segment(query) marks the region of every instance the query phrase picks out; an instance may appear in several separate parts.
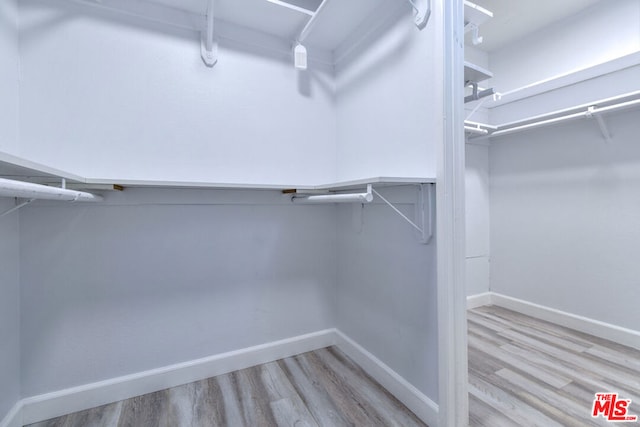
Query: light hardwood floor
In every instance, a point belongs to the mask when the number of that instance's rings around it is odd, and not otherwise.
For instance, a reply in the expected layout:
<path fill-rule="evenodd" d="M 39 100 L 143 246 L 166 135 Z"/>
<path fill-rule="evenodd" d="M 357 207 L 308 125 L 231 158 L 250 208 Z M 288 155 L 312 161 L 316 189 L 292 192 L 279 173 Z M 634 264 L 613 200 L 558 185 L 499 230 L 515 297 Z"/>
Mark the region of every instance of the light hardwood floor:
<path fill-rule="evenodd" d="M 301 427 L 324 426 L 417 426 L 427 427 L 419 419 L 337 348 L 330 347 L 316 351 L 174 388 L 169 389 L 31 425 L 31 427 L 98 427 L 213 426 L 246 427 L 292 426 Z"/>
<path fill-rule="evenodd" d="M 544 427 L 563 426 L 606 426 L 617 425 L 606 421 L 602 417 L 592 418 L 591 413 L 595 392 L 619 392 L 621 398 L 632 399 L 629 414 L 640 415 L 640 351 L 495 306 L 486 306 L 468 311 L 470 426 L 540 426 Z M 637 423 L 620 425 L 639 425 Z"/>

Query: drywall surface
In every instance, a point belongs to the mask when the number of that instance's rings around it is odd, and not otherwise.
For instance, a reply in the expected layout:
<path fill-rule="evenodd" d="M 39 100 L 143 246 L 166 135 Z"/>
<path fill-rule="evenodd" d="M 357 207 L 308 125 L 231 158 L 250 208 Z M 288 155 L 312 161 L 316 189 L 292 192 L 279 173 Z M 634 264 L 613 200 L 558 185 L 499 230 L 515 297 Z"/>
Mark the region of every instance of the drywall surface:
<path fill-rule="evenodd" d="M 20 296 L 19 273 L 19 225 L 17 212 L 0 218 L 0 341 L 3 345 L 0 345 L 0 420 L 2 420 L 8 412 L 20 398 Z M 0 198 L 0 212 L 3 212 L 13 206 L 13 200 L 5 198 Z"/>
<path fill-rule="evenodd" d="M 491 200 L 491 291 L 627 328 L 639 330 L 640 312 L 636 306 L 640 297 L 638 256 L 640 237 L 640 145 L 636 142 L 640 129 L 639 114 L 636 110 L 605 117 L 614 138 L 611 144 L 605 143 L 594 123 L 583 121 L 512 135 L 493 141 L 490 150 Z"/>
<path fill-rule="evenodd" d="M 377 357 L 434 401 L 438 402 L 438 362 L 436 275 L 436 258 L 435 237 L 429 245 L 421 245 L 418 233 L 395 212 L 378 200 L 372 204 L 365 205 L 361 216 L 353 213 L 354 206 L 342 206 L 338 208 L 338 256 L 337 327 Z M 414 218 L 416 194 L 415 188 L 407 187 L 400 189 L 385 189 L 380 192 L 393 202 L 410 218 Z"/>
<path fill-rule="evenodd" d="M 465 204 L 466 226 L 466 277 L 467 295 L 473 295 L 489 292 L 490 233 L 489 157 L 489 146 L 466 144 L 465 151 L 466 159 L 465 182 L 466 199 Z"/>
<path fill-rule="evenodd" d="M 336 54 L 338 62 L 336 67 L 338 140 L 337 157 L 337 172 L 339 180 L 357 179 L 369 176 L 407 176 L 424 177 L 435 176 L 436 162 L 436 142 L 442 138 L 442 38 L 440 33 L 442 14 L 436 8 L 441 7 L 436 2 L 430 21 L 424 30 L 420 31 L 412 24 L 411 9 L 407 4 L 399 4 L 401 8 L 390 15 L 380 31 L 371 31 L 371 24 L 367 24 L 368 37 L 344 53 L 339 49 Z"/>
<path fill-rule="evenodd" d="M 335 118 L 333 110 L 334 87 L 331 68 L 312 63 L 308 74 L 298 74 L 292 63 L 290 47 L 283 42 L 283 50 L 275 50 L 220 37 L 219 62 L 212 68 L 207 68 L 200 58 L 200 34 L 103 11 L 90 5 L 59 0 L 28 0 L 20 3 L 23 88 L 21 95 L 21 130 L 24 157 L 91 178 L 192 181 L 257 184 L 317 184 L 335 181 Z M 259 45 L 272 43 L 274 38 L 246 30 L 243 34 Z"/>
<path fill-rule="evenodd" d="M 336 245 L 335 206 L 295 206 L 276 192 L 171 191 L 128 190 L 121 194 L 112 194 L 105 205 L 34 205 L 21 214 L 22 305 L 23 395 L 29 396 L 134 373 L 334 327 Z"/>
<path fill-rule="evenodd" d="M 0 116 L 0 150 L 15 155 L 19 153 L 18 140 L 18 119 L 19 67 L 18 42 L 18 25 L 17 0 L 7 0 L 0 2 Z"/>
<path fill-rule="evenodd" d="M 575 15 L 551 25 L 534 34 L 490 54 L 490 67 L 495 76 L 491 81 L 491 85 L 499 92 L 506 92 L 529 84 L 612 60 L 619 57 L 640 51 L 640 3 L 636 0 L 618 0 L 599 2 Z"/>

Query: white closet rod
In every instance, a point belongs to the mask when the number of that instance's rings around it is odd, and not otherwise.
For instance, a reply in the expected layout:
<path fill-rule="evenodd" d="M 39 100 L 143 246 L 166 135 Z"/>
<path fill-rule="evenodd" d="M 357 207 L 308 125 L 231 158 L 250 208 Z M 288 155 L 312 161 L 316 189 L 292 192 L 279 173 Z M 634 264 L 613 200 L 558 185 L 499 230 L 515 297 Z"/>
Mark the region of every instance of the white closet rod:
<path fill-rule="evenodd" d="M 511 122 L 503 123 L 497 127 L 501 129 L 517 125 L 523 124 L 527 122 L 539 121 L 567 114 L 568 113 L 573 113 L 588 109 L 589 107 L 604 108 L 599 106 L 609 106 L 640 98 L 640 91 L 634 91 L 628 93 L 587 103 L 585 103 L 571 107 L 550 112 Z"/>
<path fill-rule="evenodd" d="M 621 110 L 634 107 L 640 105 L 640 99 L 636 99 L 634 100 L 628 101 L 603 107 L 596 107 L 588 108 L 584 111 L 579 112 L 543 120 L 532 121 L 532 118 L 526 119 L 510 124 L 530 122 L 529 123 L 517 126 L 510 127 L 506 129 L 502 129 L 505 125 L 498 126 L 498 130 L 490 134 L 491 137 L 504 135 L 520 131 L 544 126 L 560 122 L 595 116 L 599 114 Z"/>
<path fill-rule="evenodd" d="M 101 201 L 104 199 L 100 196 L 85 192 L 66 189 L 31 183 L 0 178 L 0 197 L 9 197 L 29 199 L 57 200 L 62 201 L 75 201 L 92 202 Z"/>
<path fill-rule="evenodd" d="M 336 194 L 320 195 L 295 196 L 291 198 L 293 203 L 305 203 L 309 204 L 318 203 L 369 203 L 373 201 L 372 187 L 370 183 L 367 187 L 367 193 Z"/>

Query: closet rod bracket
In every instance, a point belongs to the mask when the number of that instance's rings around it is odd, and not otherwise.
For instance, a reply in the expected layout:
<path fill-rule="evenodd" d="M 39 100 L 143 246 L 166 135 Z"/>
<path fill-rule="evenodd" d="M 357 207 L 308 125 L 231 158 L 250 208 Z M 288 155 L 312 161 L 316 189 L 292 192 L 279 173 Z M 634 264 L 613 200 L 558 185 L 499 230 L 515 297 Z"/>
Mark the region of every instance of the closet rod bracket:
<path fill-rule="evenodd" d="M 418 29 L 423 30 L 426 26 L 429 20 L 431 13 L 431 0 L 408 0 L 414 10 L 414 23 Z"/>
<path fill-rule="evenodd" d="M 585 117 L 594 118 L 598 125 L 602 135 L 606 143 L 611 144 L 612 142 L 611 134 L 601 114 L 597 113 L 597 106 L 589 106 Z"/>
<path fill-rule="evenodd" d="M 206 18 L 206 28 L 202 31 L 201 40 L 201 56 L 206 66 L 211 68 L 217 63 L 218 57 L 218 44 L 214 37 L 214 0 L 209 0 L 208 3 Z"/>
<path fill-rule="evenodd" d="M 5 211 L 1 213 L 0 214 L 0 218 L 1 218 L 12 213 L 29 204 L 33 202 L 36 199 L 28 199 L 22 202 L 19 202 L 20 198 L 15 198 L 15 200 L 16 206 Z"/>
<path fill-rule="evenodd" d="M 431 240 L 433 236 L 433 211 L 432 207 L 433 191 L 433 184 L 419 184 L 418 193 L 418 199 L 416 205 L 416 217 L 420 225 L 411 220 L 389 201 L 385 198 L 376 190 L 372 189 L 373 194 L 377 196 L 386 204 L 414 228 L 421 233 L 421 238 L 420 240 L 422 244 L 428 244 Z"/>

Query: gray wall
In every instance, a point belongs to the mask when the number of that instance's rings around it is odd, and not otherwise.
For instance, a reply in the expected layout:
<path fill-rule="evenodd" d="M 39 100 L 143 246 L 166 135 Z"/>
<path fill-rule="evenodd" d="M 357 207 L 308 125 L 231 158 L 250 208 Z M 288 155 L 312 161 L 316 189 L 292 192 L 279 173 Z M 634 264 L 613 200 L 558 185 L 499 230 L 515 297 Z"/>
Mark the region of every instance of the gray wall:
<path fill-rule="evenodd" d="M 18 213 L 0 218 L 0 343 L 0 414 L 0 421 L 20 398 L 20 326 L 19 319 L 20 307 Z M 12 0 L 0 2 L 0 150 L 17 155 L 18 101 L 18 46 L 16 2 Z M 0 213 L 13 206 L 13 199 L 0 198 Z"/>
<path fill-rule="evenodd" d="M 338 328 L 381 360 L 437 403 L 438 399 L 436 260 L 435 239 L 428 245 L 421 245 L 417 232 L 397 214 L 378 200 L 374 204 L 366 205 L 363 210 L 361 231 L 354 223 L 353 206 L 342 206 L 338 208 L 338 261 L 337 324 Z M 415 190 L 409 186 L 402 189 L 388 189 L 380 192 L 399 206 L 408 217 L 414 218 Z"/>
<path fill-rule="evenodd" d="M 0 341 L 3 345 L 0 345 L 0 421 L 11 408 L 20 398 L 20 296 L 19 273 L 19 230 L 18 214 L 14 213 L 0 218 Z M 0 213 L 13 206 L 13 201 L 9 199 L 0 199 Z"/>
<path fill-rule="evenodd" d="M 465 181 L 466 200 L 465 205 L 466 227 L 466 287 L 468 296 L 484 293 L 490 291 L 490 205 L 489 182 L 489 146 L 467 144 L 465 152 L 466 158 Z"/>
<path fill-rule="evenodd" d="M 18 53 L 17 0 L 5 0 L 0 3 L 0 150 L 16 155 L 19 149 L 18 144 L 18 79 L 19 75 L 18 68 Z"/>
<path fill-rule="evenodd" d="M 490 150 L 491 200 L 491 289 L 496 292 L 601 321 L 637 330 L 640 324 L 640 311 L 636 308 L 640 296 L 640 176 L 640 146 L 637 141 L 640 130 L 638 110 L 607 116 L 606 121 L 613 136 L 613 144 L 607 144 L 601 136 L 595 121 L 584 120 L 504 137 L 493 141 Z"/>
<path fill-rule="evenodd" d="M 106 205 L 32 205 L 21 213 L 22 306 L 23 396 L 30 396 L 278 340 L 335 326 L 332 308 L 335 296 L 336 270 L 335 206 L 295 206 L 277 192 L 256 192 L 128 190 L 111 196 Z"/>

